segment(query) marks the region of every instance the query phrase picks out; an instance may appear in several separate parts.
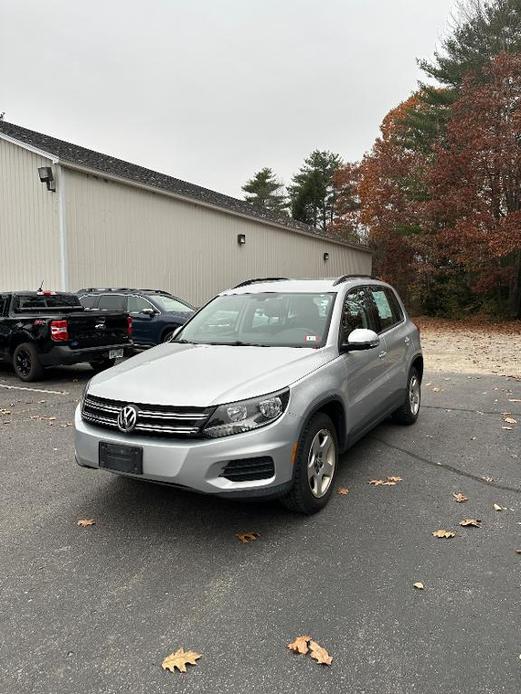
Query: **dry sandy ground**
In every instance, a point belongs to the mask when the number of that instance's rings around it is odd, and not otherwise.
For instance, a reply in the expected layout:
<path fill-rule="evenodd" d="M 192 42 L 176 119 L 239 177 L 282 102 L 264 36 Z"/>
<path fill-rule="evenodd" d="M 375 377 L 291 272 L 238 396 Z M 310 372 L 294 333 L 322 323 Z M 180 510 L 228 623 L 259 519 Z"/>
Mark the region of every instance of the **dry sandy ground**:
<path fill-rule="evenodd" d="M 464 373 L 488 373 L 521 378 L 521 321 L 505 322 L 500 323 L 482 322 L 477 320 L 461 322 L 421 317 L 413 320 L 421 328 L 421 340 L 424 353 L 426 368 L 435 371 L 448 371 Z"/>

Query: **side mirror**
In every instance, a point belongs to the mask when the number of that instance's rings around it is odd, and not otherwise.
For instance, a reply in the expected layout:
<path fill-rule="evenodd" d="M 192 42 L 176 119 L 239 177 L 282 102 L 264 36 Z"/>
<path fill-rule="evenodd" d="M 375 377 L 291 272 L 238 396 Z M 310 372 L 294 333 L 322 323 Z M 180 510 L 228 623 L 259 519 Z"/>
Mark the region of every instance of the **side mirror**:
<path fill-rule="evenodd" d="M 377 334 L 373 330 L 365 329 L 355 329 L 348 335 L 347 342 L 342 343 L 342 351 L 359 351 L 371 349 L 376 347 L 380 344 L 380 340 Z"/>
<path fill-rule="evenodd" d="M 155 315 L 156 315 L 157 312 L 152 308 L 146 308 L 142 310 L 141 309 L 140 313 L 151 317 Z"/>

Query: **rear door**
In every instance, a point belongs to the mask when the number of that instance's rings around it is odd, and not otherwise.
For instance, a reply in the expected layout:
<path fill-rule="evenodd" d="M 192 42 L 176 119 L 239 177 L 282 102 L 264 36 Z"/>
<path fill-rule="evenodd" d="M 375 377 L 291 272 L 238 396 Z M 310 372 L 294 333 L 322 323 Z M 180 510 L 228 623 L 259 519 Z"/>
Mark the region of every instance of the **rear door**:
<path fill-rule="evenodd" d="M 383 411 L 385 407 L 382 394 L 385 384 L 385 360 L 386 352 L 384 343 L 375 348 L 362 351 L 345 352 L 342 356 L 344 361 L 346 378 L 344 386 L 345 390 L 345 400 L 348 410 L 348 425 L 350 434 L 356 434 L 370 425 Z M 342 315 L 340 341 L 346 340 L 350 332 L 358 328 L 364 328 L 373 330 L 377 333 L 379 328 L 374 311 L 374 304 L 365 286 L 359 286 L 348 291 L 344 300 Z"/>
<path fill-rule="evenodd" d="M 372 285 L 369 289 L 378 318 L 379 326 L 378 333 L 381 340 L 385 340 L 385 347 L 387 354 L 384 361 L 386 369 L 386 378 L 385 389 L 387 398 L 392 405 L 391 401 L 400 401 L 403 397 L 403 392 L 406 386 L 407 370 L 407 365 L 409 361 L 409 352 L 412 347 L 404 312 L 396 295 L 392 289 L 383 285 Z"/>

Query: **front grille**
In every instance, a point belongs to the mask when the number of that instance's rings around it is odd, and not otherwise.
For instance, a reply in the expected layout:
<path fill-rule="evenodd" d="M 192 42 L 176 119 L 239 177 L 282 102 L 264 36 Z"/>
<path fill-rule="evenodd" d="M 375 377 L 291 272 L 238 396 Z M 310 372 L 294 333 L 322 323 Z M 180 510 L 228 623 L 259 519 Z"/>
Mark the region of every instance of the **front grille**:
<path fill-rule="evenodd" d="M 250 481 L 266 479 L 273 477 L 275 473 L 273 458 L 269 457 L 256 457 L 258 458 L 239 459 L 228 462 L 219 476 L 235 482 L 244 481 Z"/>
<path fill-rule="evenodd" d="M 137 433 L 158 436 L 180 437 L 179 438 L 199 435 L 214 408 L 201 408 L 182 406 L 169 406 L 131 403 L 138 409 L 136 426 L 129 434 Z M 128 403 L 87 395 L 84 400 L 82 411 L 82 418 L 91 424 L 105 428 L 118 429 L 118 417 L 121 411 Z"/>

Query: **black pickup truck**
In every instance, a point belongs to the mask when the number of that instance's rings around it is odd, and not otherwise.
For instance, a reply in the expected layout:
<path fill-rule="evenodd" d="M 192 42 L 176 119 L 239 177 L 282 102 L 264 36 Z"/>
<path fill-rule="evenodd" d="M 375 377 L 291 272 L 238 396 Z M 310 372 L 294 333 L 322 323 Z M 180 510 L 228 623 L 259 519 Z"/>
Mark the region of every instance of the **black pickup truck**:
<path fill-rule="evenodd" d="M 118 357 L 129 356 L 134 353 L 131 336 L 132 326 L 131 318 L 124 312 L 106 312 L 102 314 L 85 311 L 76 294 L 42 291 L 20 291 L 8 293 L 0 292 L 0 361 L 10 362 L 19 378 L 24 381 L 32 381 L 41 378 L 44 367 L 89 362 L 94 369 L 108 368 L 113 365 Z"/>

